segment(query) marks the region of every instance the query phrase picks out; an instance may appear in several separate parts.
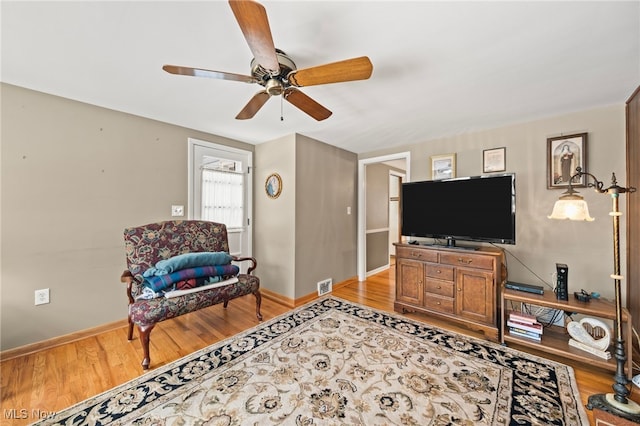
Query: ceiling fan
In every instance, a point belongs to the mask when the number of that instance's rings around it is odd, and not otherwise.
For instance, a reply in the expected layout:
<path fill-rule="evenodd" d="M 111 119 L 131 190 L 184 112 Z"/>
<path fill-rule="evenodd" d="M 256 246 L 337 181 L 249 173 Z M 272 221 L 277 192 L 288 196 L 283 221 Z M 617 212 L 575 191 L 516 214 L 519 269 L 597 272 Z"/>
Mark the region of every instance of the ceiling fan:
<path fill-rule="evenodd" d="M 284 52 L 275 48 L 265 8 L 260 3 L 250 0 L 228 0 L 231 8 L 254 57 L 250 64 L 251 76 L 218 71 L 165 64 L 162 69 L 172 74 L 202 77 L 259 84 L 265 88 L 254 95 L 235 118 L 241 120 L 253 118 L 270 97 L 280 95 L 290 103 L 318 121 L 328 118 L 333 113 L 297 89 L 301 87 L 368 79 L 372 73 L 373 67 L 368 57 L 365 56 L 298 70 L 292 59 Z"/>

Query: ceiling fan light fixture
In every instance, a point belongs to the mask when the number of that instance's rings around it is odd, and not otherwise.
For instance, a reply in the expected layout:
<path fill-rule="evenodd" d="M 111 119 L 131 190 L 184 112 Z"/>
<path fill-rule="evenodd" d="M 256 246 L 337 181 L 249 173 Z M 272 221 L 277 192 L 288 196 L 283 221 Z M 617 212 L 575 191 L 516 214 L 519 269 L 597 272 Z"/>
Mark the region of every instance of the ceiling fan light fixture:
<path fill-rule="evenodd" d="M 282 94 L 284 90 L 284 87 L 281 81 L 277 80 L 279 79 L 272 78 L 267 81 L 265 85 L 265 89 L 267 93 L 271 96 L 278 96 Z"/>

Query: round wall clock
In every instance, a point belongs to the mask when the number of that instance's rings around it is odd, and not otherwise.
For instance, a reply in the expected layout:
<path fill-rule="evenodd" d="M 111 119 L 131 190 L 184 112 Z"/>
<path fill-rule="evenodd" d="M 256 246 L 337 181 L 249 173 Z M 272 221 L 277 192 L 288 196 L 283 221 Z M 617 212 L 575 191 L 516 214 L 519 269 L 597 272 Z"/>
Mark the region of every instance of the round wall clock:
<path fill-rule="evenodd" d="M 274 199 L 279 197 L 282 191 L 282 180 L 279 174 L 275 173 L 271 173 L 267 178 L 265 182 L 265 189 L 266 193 L 269 197 Z"/>

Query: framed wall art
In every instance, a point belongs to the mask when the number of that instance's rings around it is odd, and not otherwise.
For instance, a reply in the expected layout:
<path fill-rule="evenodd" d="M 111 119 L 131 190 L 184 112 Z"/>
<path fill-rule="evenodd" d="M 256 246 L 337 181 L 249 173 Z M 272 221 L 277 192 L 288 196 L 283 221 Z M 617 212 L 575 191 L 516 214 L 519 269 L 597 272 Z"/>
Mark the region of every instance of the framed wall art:
<path fill-rule="evenodd" d="M 549 189 L 565 188 L 569 186 L 570 179 L 572 187 L 586 187 L 586 176 L 571 180 L 571 177 L 576 174 L 576 167 L 581 167 L 584 172 L 587 172 L 587 133 L 581 133 L 565 136 L 555 137 L 547 139 L 547 185 Z"/>
<path fill-rule="evenodd" d="M 431 175 L 433 180 L 439 179 L 456 178 L 456 154 L 454 153 L 441 155 L 431 156 Z"/>
<path fill-rule="evenodd" d="M 501 172 L 506 170 L 506 148 L 504 147 L 491 149 L 483 150 L 483 173 Z"/>
<path fill-rule="evenodd" d="M 275 173 L 271 173 L 266 179 L 265 184 L 265 191 L 268 197 L 275 199 L 279 197 L 282 191 L 282 180 L 279 174 Z"/>

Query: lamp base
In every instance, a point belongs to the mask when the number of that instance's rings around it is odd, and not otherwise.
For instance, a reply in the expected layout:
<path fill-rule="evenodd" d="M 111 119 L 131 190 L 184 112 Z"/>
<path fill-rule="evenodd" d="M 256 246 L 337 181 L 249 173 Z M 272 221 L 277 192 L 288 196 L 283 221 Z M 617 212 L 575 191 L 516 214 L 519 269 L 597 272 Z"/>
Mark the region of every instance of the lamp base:
<path fill-rule="evenodd" d="M 613 414 L 617 416 L 636 423 L 640 423 L 640 405 L 628 399 L 626 404 L 620 403 L 614 399 L 614 394 L 608 393 L 610 394 L 596 394 L 589 397 L 586 407 L 591 410 L 596 408 Z"/>

